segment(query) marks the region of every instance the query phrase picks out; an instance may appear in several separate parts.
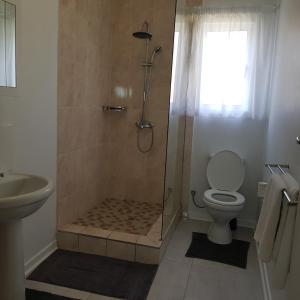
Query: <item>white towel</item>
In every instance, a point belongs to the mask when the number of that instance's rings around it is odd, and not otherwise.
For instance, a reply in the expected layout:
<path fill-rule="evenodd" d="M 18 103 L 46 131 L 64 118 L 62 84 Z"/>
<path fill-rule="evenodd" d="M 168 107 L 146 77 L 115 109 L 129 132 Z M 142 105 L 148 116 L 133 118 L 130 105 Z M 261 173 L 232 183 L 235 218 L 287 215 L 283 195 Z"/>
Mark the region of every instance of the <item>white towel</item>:
<path fill-rule="evenodd" d="M 264 198 L 262 207 L 254 238 L 258 243 L 258 254 L 260 259 L 265 262 L 269 262 L 272 258 L 273 246 L 274 246 L 275 238 L 279 220 L 282 201 L 282 192 L 286 187 L 285 183 L 279 175 L 275 174 L 271 178 Z"/>
<path fill-rule="evenodd" d="M 273 287 L 281 289 L 285 287 L 286 282 L 290 268 L 291 256 L 293 244 L 296 217 L 297 207 L 295 206 L 288 206 L 288 202 L 284 200 L 278 232 L 277 234 L 273 251 L 273 258 L 274 262 L 272 270 L 272 276 L 271 278 Z M 299 185 L 293 177 L 289 174 L 282 175 L 282 177 L 287 187 L 287 191 L 292 201 L 298 200 L 299 194 Z"/>

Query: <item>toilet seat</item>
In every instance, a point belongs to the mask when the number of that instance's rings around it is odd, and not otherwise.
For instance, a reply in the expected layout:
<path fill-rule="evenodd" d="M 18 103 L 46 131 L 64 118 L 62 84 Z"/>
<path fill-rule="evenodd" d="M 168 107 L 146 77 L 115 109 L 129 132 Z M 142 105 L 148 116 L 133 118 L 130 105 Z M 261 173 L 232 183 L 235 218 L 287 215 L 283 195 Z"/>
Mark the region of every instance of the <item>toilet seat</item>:
<path fill-rule="evenodd" d="M 245 200 L 244 196 L 237 192 L 231 192 L 218 190 L 214 189 L 209 189 L 211 190 L 207 190 L 204 194 L 204 200 L 209 203 L 207 204 L 212 204 L 223 207 L 230 207 L 243 206 L 245 202 Z"/>

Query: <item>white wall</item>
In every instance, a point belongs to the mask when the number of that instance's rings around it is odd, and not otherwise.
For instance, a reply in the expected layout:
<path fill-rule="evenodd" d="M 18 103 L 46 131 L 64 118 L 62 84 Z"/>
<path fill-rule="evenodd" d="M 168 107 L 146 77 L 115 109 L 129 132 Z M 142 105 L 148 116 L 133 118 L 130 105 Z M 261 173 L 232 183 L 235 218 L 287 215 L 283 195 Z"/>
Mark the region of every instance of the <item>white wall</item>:
<path fill-rule="evenodd" d="M 300 183 L 300 145 L 296 144 L 296 136 L 300 136 L 300 34 L 300 0 L 282 0 L 279 27 L 279 31 L 277 55 L 271 114 L 268 131 L 267 148 L 267 157 L 268 161 L 277 163 L 277 162 L 290 164 L 290 171 Z M 290 280 L 290 284 L 288 290 L 289 295 L 288 299 L 294 300 L 299 299 L 300 291 L 299 281 L 300 275 L 300 209 L 298 209 L 297 223 L 295 237 L 295 243 Z"/>
<path fill-rule="evenodd" d="M 17 63 L 18 73 L 18 88 L 13 90 L 0 89 L 0 146 L 5 149 L 5 155 L 0 156 L 0 163 L 5 164 L 15 171 L 32 173 L 50 177 L 55 181 L 56 174 L 57 130 L 57 42 L 58 20 L 58 0 L 17 0 L 18 30 L 17 35 L 18 59 Z M 53 195 L 38 212 L 24 220 L 24 240 L 25 262 L 55 240 L 56 222 L 56 199 Z M 5 134 L 6 130 L 3 125 L 12 124 L 9 134 Z"/>
<path fill-rule="evenodd" d="M 300 0 L 283 0 L 281 7 L 281 14 L 280 19 L 275 78 L 271 111 L 268 133 L 267 154 L 267 160 L 276 162 L 289 163 L 293 174 L 300 182 L 300 145 L 296 145 L 296 137 L 300 135 L 300 59 L 299 55 L 300 51 Z"/>

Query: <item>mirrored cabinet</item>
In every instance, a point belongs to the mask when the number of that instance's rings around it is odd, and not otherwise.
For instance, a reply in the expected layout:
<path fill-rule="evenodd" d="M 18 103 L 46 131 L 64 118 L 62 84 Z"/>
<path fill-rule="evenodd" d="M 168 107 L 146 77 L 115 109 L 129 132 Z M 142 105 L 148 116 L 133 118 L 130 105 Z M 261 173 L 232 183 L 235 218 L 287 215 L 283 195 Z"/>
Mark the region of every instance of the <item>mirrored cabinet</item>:
<path fill-rule="evenodd" d="M 0 87 L 9 87 L 11 88 L 16 87 L 16 4 L 6 1 L 0 0 Z"/>

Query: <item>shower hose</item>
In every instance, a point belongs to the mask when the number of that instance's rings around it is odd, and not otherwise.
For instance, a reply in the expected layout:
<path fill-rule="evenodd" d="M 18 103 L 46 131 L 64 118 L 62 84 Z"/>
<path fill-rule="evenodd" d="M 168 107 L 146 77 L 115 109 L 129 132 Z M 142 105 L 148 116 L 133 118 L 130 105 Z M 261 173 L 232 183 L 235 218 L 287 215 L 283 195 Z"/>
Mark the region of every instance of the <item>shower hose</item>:
<path fill-rule="evenodd" d="M 153 146 L 154 140 L 154 128 L 152 127 L 148 129 L 151 129 L 151 142 L 148 148 L 144 149 L 142 147 L 140 143 L 140 135 L 142 130 L 145 130 L 141 128 L 136 129 L 138 130 L 137 137 L 137 144 L 138 150 L 142 153 L 146 153 L 150 152 Z"/>
<path fill-rule="evenodd" d="M 197 203 L 196 196 L 196 191 L 191 190 L 193 191 L 191 191 L 192 200 L 195 206 L 202 209 L 203 208 L 205 208 L 205 206 L 202 206 Z"/>

